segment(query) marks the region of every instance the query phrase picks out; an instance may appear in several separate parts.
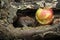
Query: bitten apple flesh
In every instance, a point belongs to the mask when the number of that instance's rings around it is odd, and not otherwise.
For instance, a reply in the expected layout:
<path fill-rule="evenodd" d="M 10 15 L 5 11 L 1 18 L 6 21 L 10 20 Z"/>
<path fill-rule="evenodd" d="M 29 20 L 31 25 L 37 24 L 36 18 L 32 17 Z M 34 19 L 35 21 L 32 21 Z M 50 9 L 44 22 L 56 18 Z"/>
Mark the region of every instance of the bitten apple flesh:
<path fill-rule="evenodd" d="M 52 21 L 54 17 L 52 9 L 47 9 L 43 8 L 45 9 L 39 8 L 36 13 L 36 20 L 41 24 L 50 24 Z"/>

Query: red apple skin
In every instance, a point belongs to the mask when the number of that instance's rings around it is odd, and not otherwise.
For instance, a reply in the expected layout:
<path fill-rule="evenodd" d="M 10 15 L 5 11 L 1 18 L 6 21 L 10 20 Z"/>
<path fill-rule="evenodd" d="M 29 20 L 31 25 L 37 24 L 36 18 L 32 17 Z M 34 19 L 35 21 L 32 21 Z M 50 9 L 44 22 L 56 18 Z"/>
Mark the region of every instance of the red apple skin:
<path fill-rule="evenodd" d="M 53 18 L 54 18 L 52 9 L 43 9 L 39 8 L 36 13 L 36 17 L 37 21 L 41 24 L 50 24 L 52 22 Z"/>

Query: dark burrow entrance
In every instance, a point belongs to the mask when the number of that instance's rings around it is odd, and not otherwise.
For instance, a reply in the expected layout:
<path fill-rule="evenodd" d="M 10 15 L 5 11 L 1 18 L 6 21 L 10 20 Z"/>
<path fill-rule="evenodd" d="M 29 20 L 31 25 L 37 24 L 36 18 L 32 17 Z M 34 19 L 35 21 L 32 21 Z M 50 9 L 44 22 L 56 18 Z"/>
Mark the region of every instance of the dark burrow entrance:
<path fill-rule="evenodd" d="M 35 26 L 34 27 L 40 26 L 42 25 L 38 23 L 35 18 L 35 14 L 37 10 L 38 9 L 26 9 L 22 10 L 18 9 L 16 13 L 17 17 L 15 17 L 13 24 L 14 27 L 22 27 L 26 26 L 26 25 L 31 27 Z M 59 14 L 60 16 L 60 11 L 59 13 L 60 10 L 57 9 L 53 9 L 55 19 L 54 17 L 55 20 L 56 18 L 59 19 L 60 18 Z M 50 25 L 54 23 L 52 21 L 52 23 Z M 54 20 L 53 19 L 53 21 L 54 21 Z M 24 25 L 25 26 L 23 26 L 23 25 Z"/>
<path fill-rule="evenodd" d="M 32 26 L 39 26 L 39 24 L 36 20 L 35 18 L 35 14 L 37 10 L 38 9 L 28 9 L 20 10 L 21 9 L 17 10 L 16 15 L 17 15 L 17 19 L 13 22 L 14 27 L 23 27 L 23 25 L 27 26 L 26 25 L 31 27 Z M 16 18 L 16 17 L 15 16 L 15 18 Z M 25 20 L 26 20 L 26 21 L 25 22 Z"/>

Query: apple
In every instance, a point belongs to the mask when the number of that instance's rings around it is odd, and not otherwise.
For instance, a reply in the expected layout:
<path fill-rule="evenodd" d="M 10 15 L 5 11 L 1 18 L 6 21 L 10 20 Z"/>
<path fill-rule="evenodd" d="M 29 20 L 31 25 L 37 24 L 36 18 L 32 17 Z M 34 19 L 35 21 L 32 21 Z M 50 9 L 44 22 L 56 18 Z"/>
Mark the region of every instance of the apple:
<path fill-rule="evenodd" d="M 46 9 L 46 8 L 41 9 L 43 8 L 39 8 L 37 11 L 35 17 L 36 15 L 36 20 L 41 24 L 50 24 L 52 21 L 54 17 L 52 9 L 50 8 Z"/>

